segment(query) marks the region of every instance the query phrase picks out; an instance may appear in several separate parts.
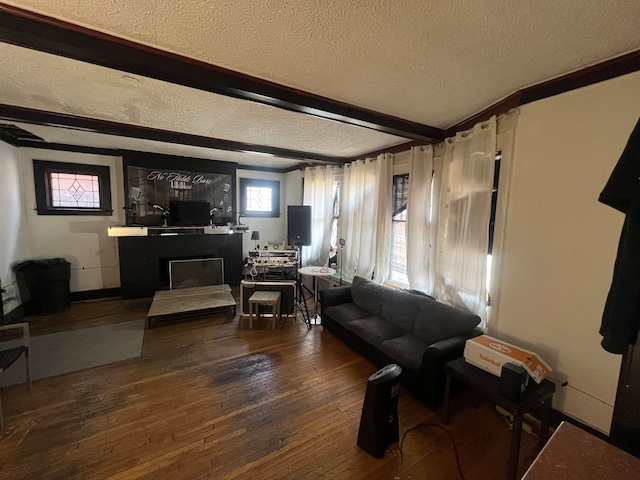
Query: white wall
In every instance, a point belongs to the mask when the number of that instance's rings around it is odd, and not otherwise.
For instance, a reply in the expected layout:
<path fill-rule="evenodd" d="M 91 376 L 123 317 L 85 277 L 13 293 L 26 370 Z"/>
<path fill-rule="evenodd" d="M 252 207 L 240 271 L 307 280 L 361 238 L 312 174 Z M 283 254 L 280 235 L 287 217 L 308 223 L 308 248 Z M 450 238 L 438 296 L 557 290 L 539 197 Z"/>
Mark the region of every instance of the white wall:
<path fill-rule="evenodd" d="M 237 193 L 240 192 L 240 178 L 248 178 L 266 180 L 276 180 L 280 182 L 280 217 L 276 218 L 241 217 L 240 222 L 249 226 L 249 231 L 243 234 L 243 257 L 248 257 L 248 251 L 254 249 L 256 242 L 262 248 L 268 241 L 286 242 L 286 207 L 287 203 L 286 176 L 280 173 L 238 169 L 236 174 L 237 182 Z M 260 238 L 259 242 L 251 241 L 251 232 L 255 230 L 260 232 Z M 239 193 L 238 194 L 238 208 L 239 206 Z"/>
<path fill-rule="evenodd" d="M 622 214 L 598 202 L 598 197 L 613 169 L 640 114 L 640 72 L 631 74 L 543 100 L 521 107 L 516 136 L 511 188 L 508 201 L 500 294 L 498 300 L 496 321 L 491 327 L 498 337 L 539 352 L 555 370 L 552 376 L 570 382 L 567 387 L 558 387 L 554 401 L 554 407 L 604 432 L 609 432 L 621 358 L 604 351 L 600 345 L 601 338 L 598 333 L 603 309 L 610 285 L 623 218 Z"/>
<path fill-rule="evenodd" d="M 29 252 L 25 234 L 24 211 L 22 200 L 22 186 L 20 174 L 20 159 L 19 150 L 6 143 L 0 141 L 0 248 L 0 283 L 7 291 L 3 296 L 3 307 L 6 315 L 21 304 L 12 266 L 29 257 Z"/>
<path fill-rule="evenodd" d="M 302 170 L 295 170 L 285 174 L 285 205 L 302 205 L 303 198 L 302 193 Z"/>
<path fill-rule="evenodd" d="M 25 233 L 29 251 L 29 257 L 35 259 L 62 257 L 71 263 L 71 274 L 70 287 L 72 292 L 116 287 L 120 286 L 116 238 L 107 237 L 107 227 L 124 223 L 122 159 L 118 157 L 25 148 L 20 148 L 20 173 L 22 180 L 22 197 L 24 204 Z M 33 171 L 33 159 L 110 166 L 110 172 L 113 215 L 109 216 L 77 216 L 37 215 Z"/>

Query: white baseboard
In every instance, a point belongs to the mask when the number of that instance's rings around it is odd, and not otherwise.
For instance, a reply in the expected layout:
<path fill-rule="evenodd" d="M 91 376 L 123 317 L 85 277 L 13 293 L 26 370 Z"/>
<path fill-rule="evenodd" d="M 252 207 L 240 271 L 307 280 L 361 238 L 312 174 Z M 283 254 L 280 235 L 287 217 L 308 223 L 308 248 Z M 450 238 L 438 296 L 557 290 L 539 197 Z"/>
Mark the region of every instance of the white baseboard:
<path fill-rule="evenodd" d="M 609 436 L 613 414 L 613 406 L 584 392 L 574 388 L 570 384 L 565 387 L 557 385 L 553 403 L 554 409 L 563 413 L 570 417 L 603 433 Z"/>

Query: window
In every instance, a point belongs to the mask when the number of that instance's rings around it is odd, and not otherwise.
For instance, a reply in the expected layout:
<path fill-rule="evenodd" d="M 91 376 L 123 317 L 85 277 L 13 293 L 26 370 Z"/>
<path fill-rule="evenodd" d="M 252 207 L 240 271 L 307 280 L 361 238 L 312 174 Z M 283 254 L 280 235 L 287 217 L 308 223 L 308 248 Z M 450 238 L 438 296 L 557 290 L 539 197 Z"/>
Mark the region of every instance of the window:
<path fill-rule="evenodd" d="M 333 186 L 333 216 L 331 224 L 331 233 L 330 242 L 331 248 L 329 260 L 329 266 L 334 268 L 337 264 L 337 254 L 341 239 L 338 238 L 340 203 L 340 181 L 334 181 Z"/>
<path fill-rule="evenodd" d="M 39 215 L 112 215 L 111 199 L 110 174 L 109 166 L 79 164 L 33 160 L 37 211 Z"/>
<path fill-rule="evenodd" d="M 240 216 L 257 217 L 280 217 L 280 181 L 240 178 Z"/>
<path fill-rule="evenodd" d="M 491 289 L 492 252 L 493 252 L 497 206 L 498 196 L 498 188 L 499 184 L 500 168 L 502 156 L 502 152 L 498 151 L 495 156 L 495 164 L 493 185 L 492 192 L 491 210 L 488 236 L 489 238 L 487 260 L 486 280 L 487 290 L 487 306 L 491 306 L 491 298 L 489 293 Z"/>
<path fill-rule="evenodd" d="M 406 254 L 406 220 L 407 200 L 409 188 L 409 174 L 394 175 L 393 180 L 393 191 L 392 189 L 393 200 L 391 250 L 389 276 L 389 280 L 398 284 L 408 286 L 408 280 L 406 272 L 407 261 Z"/>

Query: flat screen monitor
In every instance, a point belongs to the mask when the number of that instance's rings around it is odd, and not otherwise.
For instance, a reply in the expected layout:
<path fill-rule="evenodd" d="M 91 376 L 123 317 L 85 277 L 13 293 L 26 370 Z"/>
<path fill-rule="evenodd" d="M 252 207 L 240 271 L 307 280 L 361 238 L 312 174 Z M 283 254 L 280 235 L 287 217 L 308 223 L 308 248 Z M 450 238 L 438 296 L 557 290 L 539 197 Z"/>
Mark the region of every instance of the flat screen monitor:
<path fill-rule="evenodd" d="M 209 224 L 210 212 L 210 206 L 208 202 L 204 201 L 170 201 L 169 206 L 169 216 L 170 224 L 174 226 L 205 226 Z"/>

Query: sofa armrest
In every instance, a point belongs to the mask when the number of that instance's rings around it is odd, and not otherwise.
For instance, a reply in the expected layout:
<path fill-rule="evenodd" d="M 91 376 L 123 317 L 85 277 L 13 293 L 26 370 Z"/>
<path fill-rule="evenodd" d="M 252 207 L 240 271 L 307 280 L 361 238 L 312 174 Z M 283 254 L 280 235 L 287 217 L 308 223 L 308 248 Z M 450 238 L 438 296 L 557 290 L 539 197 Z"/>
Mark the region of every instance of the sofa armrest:
<path fill-rule="evenodd" d="M 429 358 L 432 359 L 440 358 L 445 360 L 445 363 L 460 357 L 463 355 L 466 341 L 467 340 L 483 334 L 481 330 L 476 328 L 469 332 L 449 338 L 433 344 L 428 347 L 425 353 L 425 359 Z"/>
<path fill-rule="evenodd" d="M 463 356 L 466 340 L 483 334 L 482 330 L 476 328 L 469 332 L 449 338 L 433 344 L 428 347 L 423 355 L 422 364 L 422 373 L 429 387 L 429 398 L 427 400 L 431 405 L 436 406 L 442 402 L 444 395 L 444 384 L 445 380 L 444 365 L 448 362 L 454 360 Z"/>
<path fill-rule="evenodd" d="M 338 287 L 321 290 L 319 293 L 321 305 L 323 309 L 336 305 L 347 303 L 352 303 L 351 286 L 344 286 L 342 287 Z"/>

